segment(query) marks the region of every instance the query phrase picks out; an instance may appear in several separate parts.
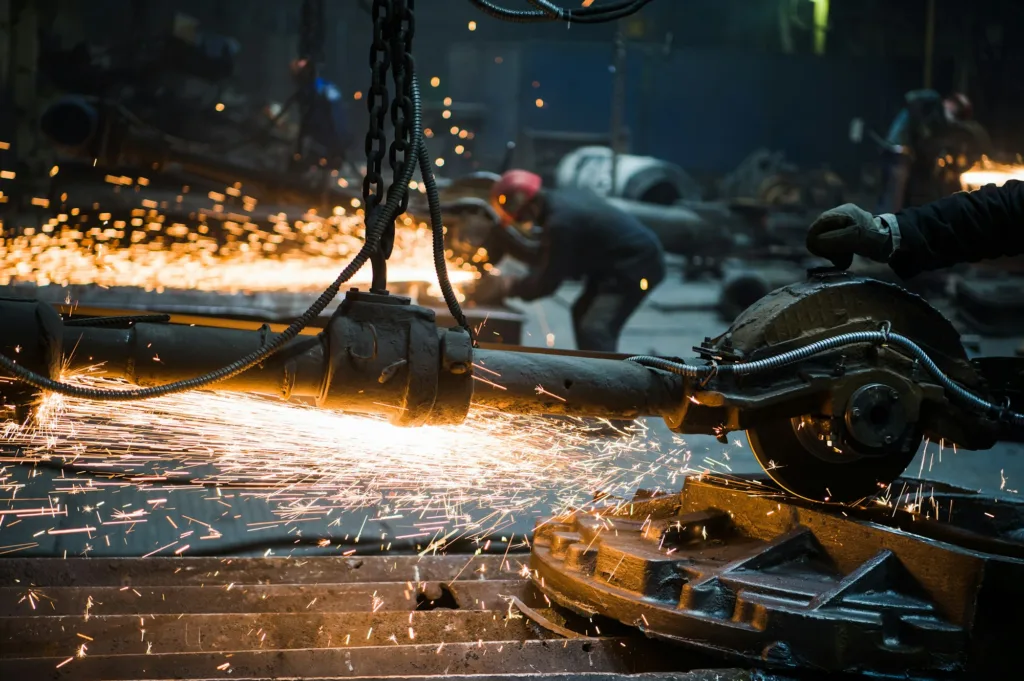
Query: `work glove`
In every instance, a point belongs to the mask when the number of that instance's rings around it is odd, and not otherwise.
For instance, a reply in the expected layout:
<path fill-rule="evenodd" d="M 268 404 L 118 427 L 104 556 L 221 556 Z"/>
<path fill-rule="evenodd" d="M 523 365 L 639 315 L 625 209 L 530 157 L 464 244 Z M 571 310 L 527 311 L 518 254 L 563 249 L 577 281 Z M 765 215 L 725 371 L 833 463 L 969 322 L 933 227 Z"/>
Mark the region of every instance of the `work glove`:
<path fill-rule="evenodd" d="M 852 264 L 854 254 L 881 263 L 887 263 L 894 250 L 892 231 L 887 223 L 853 204 L 845 204 L 822 214 L 810 227 L 806 240 L 807 248 L 812 254 L 830 260 L 838 269 L 848 269 Z"/>

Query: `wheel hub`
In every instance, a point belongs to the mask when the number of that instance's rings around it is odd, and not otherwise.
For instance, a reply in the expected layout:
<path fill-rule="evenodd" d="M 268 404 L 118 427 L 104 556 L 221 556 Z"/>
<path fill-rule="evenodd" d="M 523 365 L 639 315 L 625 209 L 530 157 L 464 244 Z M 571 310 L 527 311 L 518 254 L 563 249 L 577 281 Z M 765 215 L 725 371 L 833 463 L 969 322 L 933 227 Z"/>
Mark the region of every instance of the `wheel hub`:
<path fill-rule="evenodd" d="M 862 452 L 867 455 L 879 450 L 889 448 L 906 438 L 912 425 L 897 390 L 883 384 L 869 384 L 858 389 L 849 399 L 844 417 L 845 429 L 850 438 L 862 446 Z"/>

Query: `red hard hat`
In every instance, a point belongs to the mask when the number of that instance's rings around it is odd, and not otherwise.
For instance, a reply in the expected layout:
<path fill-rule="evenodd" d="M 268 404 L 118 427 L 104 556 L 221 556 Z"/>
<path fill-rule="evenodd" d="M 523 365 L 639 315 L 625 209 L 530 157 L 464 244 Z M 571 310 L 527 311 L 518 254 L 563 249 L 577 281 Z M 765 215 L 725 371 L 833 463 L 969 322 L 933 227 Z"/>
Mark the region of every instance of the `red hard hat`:
<path fill-rule="evenodd" d="M 499 180 L 494 184 L 491 191 L 490 200 L 492 206 L 505 222 L 515 222 L 519 220 L 522 212 L 526 205 L 536 197 L 542 187 L 542 180 L 539 175 L 523 170 L 510 170 L 503 174 Z"/>
<path fill-rule="evenodd" d="M 973 106 L 969 98 L 964 93 L 954 93 L 945 100 L 946 105 L 957 120 L 967 120 L 971 118 L 973 114 Z"/>

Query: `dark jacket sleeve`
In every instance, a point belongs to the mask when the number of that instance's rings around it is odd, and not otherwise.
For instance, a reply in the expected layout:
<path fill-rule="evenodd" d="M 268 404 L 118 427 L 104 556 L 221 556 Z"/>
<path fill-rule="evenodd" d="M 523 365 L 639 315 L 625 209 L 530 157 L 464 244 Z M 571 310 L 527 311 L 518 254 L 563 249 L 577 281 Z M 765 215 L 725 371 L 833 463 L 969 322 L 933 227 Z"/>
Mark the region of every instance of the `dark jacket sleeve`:
<path fill-rule="evenodd" d="M 921 121 L 928 120 L 938 115 L 942 114 L 944 107 L 943 99 L 939 93 L 933 90 L 916 90 L 908 93 L 905 98 L 906 106 L 911 118 L 915 121 Z"/>
<path fill-rule="evenodd" d="M 529 238 L 514 228 L 505 226 L 498 226 L 498 238 L 508 254 L 526 265 L 535 265 L 543 258 L 543 244 L 541 240 Z"/>
<path fill-rule="evenodd" d="M 920 207 L 907 209 L 897 215 L 901 241 L 899 248 L 890 260 L 890 266 L 901 278 L 910 278 L 923 271 L 938 269 L 957 264 L 1024 253 L 1024 182 L 1011 180 L 1001 187 L 989 185 L 975 192 L 961 192 Z"/>
<path fill-rule="evenodd" d="M 563 281 L 560 277 L 555 276 L 549 271 L 542 269 L 534 269 L 528 276 L 512 283 L 508 292 L 509 297 L 521 299 L 525 301 L 532 301 L 553 295 Z"/>
<path fill-rule="evenodd" d="M 558 288 L 567 278 L 567 274 L 565 258 L 566 246 L 564 242 L 570 232 L 565 222 L 571 220 L 571 216 L 549 215 L 544 224 L 538 244 L 538 249 L 534 251 L 534 258 L 526 263 L 531 266 L 530 274 L 512 284 L 508 292 L 508 296 L 530 301 L 553 295 Z"/>

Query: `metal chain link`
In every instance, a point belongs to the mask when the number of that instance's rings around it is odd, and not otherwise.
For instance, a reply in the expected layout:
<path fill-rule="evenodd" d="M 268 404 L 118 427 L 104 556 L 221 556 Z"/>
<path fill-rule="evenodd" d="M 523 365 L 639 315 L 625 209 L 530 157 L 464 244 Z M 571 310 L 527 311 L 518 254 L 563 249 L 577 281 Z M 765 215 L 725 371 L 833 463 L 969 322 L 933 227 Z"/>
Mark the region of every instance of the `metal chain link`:
<path fill-rule="evenodd" d="M 413 132 L 406 124 L 413 119 L 412 100 L 412 75 L 414 71 L 414 61 L 411 53 L 414 30 L 414 0 L 393 0 L 393 11 L 390 35 L 390 55 L 395 94 L 391 107 L 391 118 L 395 133 L 389 152 L 389 161 L 394 178 L 402 176 L 404 168 L 410 157 Z M 404 213 L 408 205 L 408 191 L 402 195 L 401 210 Z M 403 190 L 392 184 L 388 192 Z"/>
<path fill-rule="evenodd" d="M 387 141 L 385 130 L 385 120 L 388 104 L 387 74 L 390 67 L 389 48 L 387 33 L 391 19 L 391 2 L 387 0 L 374 0 L 372 8 L 373 34 L 369 57 L 371 72 L 371 83 L 367 96 L 367 106 L 369 113 L 369 127 L 365 140 L 365 149 L 367 164 L 365 177 L 363 183 L 363 199 L 367 224 L 384 197 L 384 182 L 381 172 Z"/>

